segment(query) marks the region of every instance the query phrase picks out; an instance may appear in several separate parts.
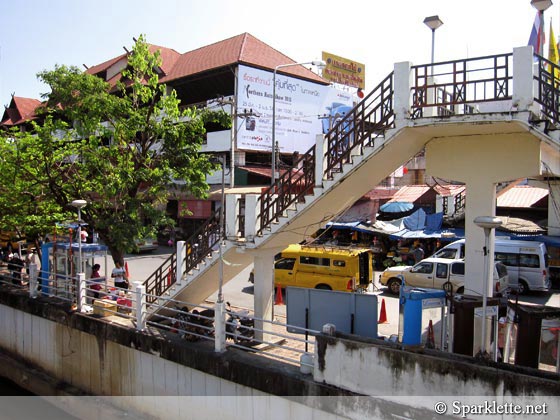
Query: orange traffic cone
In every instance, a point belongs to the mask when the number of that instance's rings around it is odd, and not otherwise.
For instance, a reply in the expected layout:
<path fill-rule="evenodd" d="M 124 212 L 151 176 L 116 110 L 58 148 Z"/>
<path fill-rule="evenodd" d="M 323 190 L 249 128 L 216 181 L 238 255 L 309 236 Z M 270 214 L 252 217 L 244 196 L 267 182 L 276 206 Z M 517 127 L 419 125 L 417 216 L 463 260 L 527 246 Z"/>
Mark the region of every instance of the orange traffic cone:
<path fill-rule="evenodd" d="M 280 286 L 277 286 L 276 293 L 275 301 L 275 305 L 284 305 L 282 293 L 282 290 Z"/>
<path fill-rule="evenodd" d="M 431 319 L 429 322 L 427 335 L 426 348 L 431 348 L 431 349 L 435 348 L 435 344 L 434 331 L 432 321 Z"/>
<path fill-rule="evenodd" d="M 385 301 L 386 300 L 382 299 L 381 309 L 379 317 L 378 324 L 384 323 L 388 323 L 386 311 Z"/>

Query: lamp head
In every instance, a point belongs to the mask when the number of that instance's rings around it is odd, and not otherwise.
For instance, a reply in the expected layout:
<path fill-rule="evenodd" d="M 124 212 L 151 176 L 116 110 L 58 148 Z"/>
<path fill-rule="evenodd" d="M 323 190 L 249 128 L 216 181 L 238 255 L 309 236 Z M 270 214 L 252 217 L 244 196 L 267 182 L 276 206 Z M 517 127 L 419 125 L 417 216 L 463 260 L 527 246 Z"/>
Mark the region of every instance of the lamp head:
<path fill-rule="evenodd" d="M 322 60 L 315 60 L 310 63 L 315 66 L 320 70 L 323 70 L 326 66 L 326 62 Z"/>
<path fill-rule="evenodd" d="M 434 31 L 438 28 L 443 25 L 443 23 L 440 19 L 438 15 L 434 15 L 436 16 L 430 16 L 425 18 L 423 22 L 425 24 L 433 31 Z"/>
<path fill-rule="evenodd" d="M 75 200 L 71 202 L 71 204 L 72 206 L 77 208 L 80 209 L 86 206 L 87 205 L 87 201 L 85 200 Z"/>
<path fill-rule="evenodd" d="M 491 216 L 477 216 L 473 221 L 476 225 L 482 228 L 487 229 L 494 229 L 499 227 L 502 225 L 502 221 L 499 217 Z"/>
<path fill-rule="evenodd" d="M 531 5 L 540 12 L 543 12 L 552 6 L 553 2 L 550 0 L 531 0 Z"/>

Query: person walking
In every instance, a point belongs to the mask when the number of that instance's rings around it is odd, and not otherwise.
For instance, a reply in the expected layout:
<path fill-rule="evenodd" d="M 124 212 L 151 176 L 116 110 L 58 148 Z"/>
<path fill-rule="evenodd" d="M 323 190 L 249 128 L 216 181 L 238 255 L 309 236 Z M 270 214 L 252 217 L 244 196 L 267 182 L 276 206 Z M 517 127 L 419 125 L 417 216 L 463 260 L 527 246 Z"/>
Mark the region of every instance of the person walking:
<path fill-rule="evenodd" d="M 115 287 L 123 289 L 128 289 L 129 287 L 128 279 L 126 275 L 126 271 L 123 267 L 121 262 L 117 261 L 115 264 L 115 268 L 112 271 L 111 277 L 114 279 L 114 283 Z"/>
<path fill-rule="evenodd" d="M 424 251 L 420 243 L 417 243 L 413 252 L 413 253 L 415 264 L 419 262 L 423 259 L 424 259 Z"/>

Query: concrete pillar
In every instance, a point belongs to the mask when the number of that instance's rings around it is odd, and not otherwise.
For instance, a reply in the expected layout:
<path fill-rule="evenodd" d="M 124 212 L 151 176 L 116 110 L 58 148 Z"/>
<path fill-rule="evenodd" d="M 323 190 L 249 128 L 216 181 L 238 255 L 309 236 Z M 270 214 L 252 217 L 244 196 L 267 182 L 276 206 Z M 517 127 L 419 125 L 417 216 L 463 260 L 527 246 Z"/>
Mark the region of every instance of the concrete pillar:
<path fill-rule="evenodd" d="M 238 236 L 239 228 L 239 222 L 240 204 L 239 206 L 240 195 L 236 194 L 227 194 L 225 202 L 226 214 L 225 216 L 226 220 L 226 237 L 231 240 L 236 240 Z"/>
<path fill-rule="evenodd" d="M 142 282 L 138 281 L 133 282 L 134 288 L 134 303 L 136 318 L 136 329 L 140 331 L 144 330 L 146 325 L 146 298 L 145 287 Z"/>
<path fill-rule="evenodd" d="M 184 267 L 186 256 L 186 245 L 185 241 L 177 241 L 176 248 L 176 270 L 175 277 L 177 285 L 180 285 L 181 283 L 183 272 L 185 267 Z"/>
<path fill-rule="evenodd" d="M 226 347 L 226 315 L 225 304 L 222 300 L 222 302 L 216 302 L 215 305 L 214 330 L 215 340 L 215 352 L 219 353 L 225 351 Z"/>
<path fill-rule="evenodd" d="M 412 74 L 411 70 L 412 64 L 411 62 L 394 63 L 394 102 L 393 106 L 395 115 L 395 126 L 397 128 L 407 125 L 407 120 L 410 116 L 411 93 L 410 91 L 412 84 Z"/>
<path fill-rule="evenodd" d="M 77 276 L 77 281 L 78 285 L 77 292 L 77 310 L 78 312 L 82 312 L 86 303 L 86 288 L 85 273 L 78 273 Z"/>
<path fill-rule="evenodd" d="M 533 56 L 533 51 L 531 46 L 526 46 L 513 49 L 513 82 L 512 105 L 517 108 L 518 111 L 528 111 L 532 109 L 534 94 L 534 88 L 533 71 L 534 67 Z"/>
<path fill-rule="evenodd" d="M 31 298 L 36 298 L 38 294 L 38 280 L 37 282 L 38 276 L 38 271 L 37 264 L 35 263 L 30 263 L 29 266 L 29 294 Z"/>
<path fill-rule="evenodd" d="M 494 216 L 496 199 L 495 184 L 501 182 L 539 175 L 540 169 L 540 148 L 539 141 L 529 134 L 516 133 L 514 134 L 481 134 L 477 135 L 440 137 L 429 142 L 426 147 L 426 168 L 429 175 L 466 183 L 467 196 L 465 216 L 466 252 L 465 294 L 482 295 L 483 283 L 484 256 L 482 251 L 485 245 L 484 231 L 472 222 L 478 216 Z M 493 265 L 494 253 L 490 252 L 491 264 Z M 490 248 L 494 246 L 494 238 L 492 234 Z M 492 289 L 487 296 L 492 296 Z"/>
<path fill-rule="evenodd" d="M 259 209 L 257 208 L 259 195 L 255 194 L 247 194 L 245 197 L 245 237 L 248 242 L 253 242 L 258 228 L 258 219 Z"/>
<path fill-rule="evenodd" d="M 326 151 L 327 145 L 325 140 L 325 136 L 321 134 L 316 136 L 315 155 L 316 156 L 315 163 L 315 187 L 322 187 L 322 183 L 325 169 L 327 164 L 326 159 Z"/>
<path fill-rule="evenodd" d="M 560 209 L 559 205 L 560 199 L 560 181 L 550 181 L 548 184 L 549 191 L 548 204 L 548 235 L 553 236 L 560 236 Z"/>
<path fill-rule="evenodd" d="M 263 330 L 263 326 L 268 326 L 263 324 L 262 319 L 272 321 L 273 317 L 274 293 L 274 281 L 273 277 L 274 269 L 274 256 L 282 249 L 267 249 L 263 250 L 256 250 L 254 260 L 254 304 L 255 326 L 255 338 L 258 340 L 263 340 L 264 336 L 263 332 L 258 330 Z"/>

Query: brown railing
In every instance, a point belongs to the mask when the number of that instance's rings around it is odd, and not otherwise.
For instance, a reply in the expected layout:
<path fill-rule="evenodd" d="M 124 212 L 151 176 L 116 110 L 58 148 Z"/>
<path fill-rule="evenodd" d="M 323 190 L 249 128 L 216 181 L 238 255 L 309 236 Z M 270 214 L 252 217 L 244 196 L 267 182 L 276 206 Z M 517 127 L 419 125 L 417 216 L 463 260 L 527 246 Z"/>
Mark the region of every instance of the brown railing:
<path fill-rule="evenodd" d="M 283 215 L 287 208 L 297 201 L 301 201 L 305 195 L 309 195 L 313 193 L 313 188 L 315 184 L 315 164 L 316 158 L 315 145 L 304 154 L 300 155 L 293 162 L 292 167 L 281 172 L 274 185 L 262 190 L 260 200 L 260 224 L 257 234 L 262 234 L 263 230 L 267 228 L 274 222 L 278 221 L 278 218 Z"/>
<path fill-rule="evenodd" d="M 437 108 L 437 112 L 432 114 L 439 117 L 463 114 L 469 114 L 477 112 L 475 105 L 486 102 L 511 100 L 512 96 L 513 79 L 512 75 L 513 63 L 513 53 L 497 55 L 420 65 L 412 67 L 414 83 L 412 87 L 412 118 L 419 118 L 424 116 L 426 108 Z"/>
<path fill-rule="evenodd" d="M 350 162 L 352 153 L 356 148 L 360 148 L 360 153 L 363 146 L 373 146 L 375 138 L 384 135 L 386 129 L 392 127 L 394 122 L 393 97 L 394 93 L 393 86 L 394 80 L 392 72 L 357 105 L 337 122 L 334 127 L 325 135 L 327 164 L 325 170 L 326 179 L 331 179 L 334 172 L 341 172 L 344 163 Z"/>
<path fill-rule="evenodd" d="M 555 124 L 560 123 L 560 67 L 545 58 L 535 55 L 535 60 L 538 62 L 537 73 L 533 76 L 537 86 L 535 101 L 542 106 L 541 113 Z"/>
<path fill-rule="evenodd" d="M 182 275 L 187 274 L 203 261 L 208 255 L 212 253 L 215 247 L 219 245 L 220 239 L 223 235 L 224 230 L 219 228 L 224 225 L 220 225 L 218 214 L 213 214 L 185 243 L 186 251 L 185 268 Z M 147 295 L 147 302 L 151 303 L 156 300 L 156 296 L 160 296 L 168 290 L 177 281 L 176 276 L 176 268 L 177 262 L 175 252 L 144 282 Z"/>

